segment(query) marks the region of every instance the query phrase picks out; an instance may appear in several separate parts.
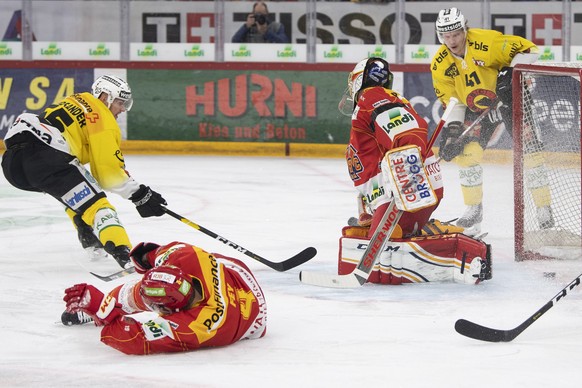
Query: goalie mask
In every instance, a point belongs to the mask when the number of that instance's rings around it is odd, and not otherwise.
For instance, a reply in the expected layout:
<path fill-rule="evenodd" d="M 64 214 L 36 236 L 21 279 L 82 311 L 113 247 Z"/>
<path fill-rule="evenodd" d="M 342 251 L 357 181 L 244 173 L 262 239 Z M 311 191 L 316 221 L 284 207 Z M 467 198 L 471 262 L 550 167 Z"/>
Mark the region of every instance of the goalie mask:
<path fill-rule="evenodd" d="M 121 100 L 126 111 L 130 110 L 133 104 L 133 101 L 131 89 L 126 81 L 118 77 L 110 75 L 104 75 L 95 80 L 92 86 L 92 95 L 99 99 L 102 93 L 106 93 L 108 95 L 106 102 L 107 107 L 110 108 L 112 103 L 117 99 Z"/>
<path fill-rule="evenodd" d="M 449 9 L 444 9 L 439 12 L 436 22 L 436 30 L 438 39 L 441 44 L 445 44 L 444 41 L 443 34 L 451 32 L 461 30 L 466 34 L 467 28 L 467 22 L 464 16 L 459 9 L 453 7 Z"/>
<path fill-rule="evenodd" d="M 186 307 L 194 300 L 194 289 L 191 278 L 184 274 L 180 268 L 173 266 L 161 266 L 149 270 L 145 273 L 140 285 L 140 293 L 145 304 L 153 311 L 163 314 L 169 314 L 177 312 Z"/>
<path fill-rule="evenodd" d="M 388 62 L 381 58 L 373 57 L 359 61 L 348 76 L 348 85 L 345 91 L 342 99 L 338 105 L 338 108 L 342 114 L 350 116 L 357 101 L 357 95 L 360 90 L 374 86 L 381 86 L 391 90 L 393 83 L 393 73 L 390 71 Z"/>

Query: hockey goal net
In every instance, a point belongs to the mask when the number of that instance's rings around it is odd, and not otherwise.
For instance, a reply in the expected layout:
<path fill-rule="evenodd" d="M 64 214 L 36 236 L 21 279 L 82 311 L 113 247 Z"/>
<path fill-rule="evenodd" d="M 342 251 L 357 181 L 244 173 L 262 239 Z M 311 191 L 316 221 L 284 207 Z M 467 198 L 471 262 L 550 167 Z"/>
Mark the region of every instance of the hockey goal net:
<path fill-rule="evenodd" d="M 516 260 L 547 259 L 582 259 L 581 184 L 581 107 L 580 103 L 582 63 L 556 63 L 539 65 L 517 65 L 513 74 L 513 145 L 514 149 L 515 245 Z"/>

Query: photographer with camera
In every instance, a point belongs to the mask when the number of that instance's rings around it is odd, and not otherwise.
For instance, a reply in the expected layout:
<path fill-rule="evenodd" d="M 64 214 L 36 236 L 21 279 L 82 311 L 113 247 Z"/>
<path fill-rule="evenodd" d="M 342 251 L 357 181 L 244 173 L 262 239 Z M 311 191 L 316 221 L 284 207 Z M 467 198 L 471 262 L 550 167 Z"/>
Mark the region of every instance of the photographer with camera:
<path fill-rule="evenodd" d="M 269 15 L 267 5 L 263 2 L 258 2 L 254 4 L 252 13 L 247 16 L 247 20 L 235 34 L 232 39 L 232 43 L 289 43 L 289 39 L 285 32 L 284 26 L 278 22 L 269 20 Z"/>

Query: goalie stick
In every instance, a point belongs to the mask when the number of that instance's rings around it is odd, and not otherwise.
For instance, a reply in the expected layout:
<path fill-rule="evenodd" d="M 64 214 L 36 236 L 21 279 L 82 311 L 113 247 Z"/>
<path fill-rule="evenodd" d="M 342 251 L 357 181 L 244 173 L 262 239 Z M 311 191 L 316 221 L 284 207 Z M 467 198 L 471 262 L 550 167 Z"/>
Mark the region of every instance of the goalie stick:
<path fill-rule="evenodd" d="M 464 319 L 457 320 L 455 324 L 455 330 L 461 335 L 478 340 L 492 342 L 509 342 L 514 339 L 536 321 L 559 301 L 566 296 L 568 292 L 581 283 L 582 273 L 578 276 L 549 301 L 531 316 L 518 326 L 512 329 L 506 330 L 500 330 L 487 327 L 480 325 Z"/>
<path fill-rule="evenodd" d="M 310 260 L 316 255 L 317 251 L 314 247 L 308 247 L 294 256 L 281 262 L 273 262 L 266 259 L 229 240 L 205 228 L 166 208 L 163 210 L 169 215 L 211 237 L 250 257 L 267 266 L 280 272 L 283 272 L 298 266 Z"/>
<path fill-rule="evenodd" d="M 386 242 L 392 234 L 398 223 L 403 211 L 396 208 L 396 202 L 394 199 L 387 208 L 362 257 L 353 272 L 349 274 L 341 275 L 329 274 L 305 271 L 301 271 L 299 275 L 300 281 L 304 283 L 318 286 L 336 288 L 354 288 L 362 286 L 367 281 L 372 270 Z M 432 145 L 446 123 L 447 119 L 454 107 L 458 102 L 456 98 L 451 98 L 431 138 L 427 144 Z"/>

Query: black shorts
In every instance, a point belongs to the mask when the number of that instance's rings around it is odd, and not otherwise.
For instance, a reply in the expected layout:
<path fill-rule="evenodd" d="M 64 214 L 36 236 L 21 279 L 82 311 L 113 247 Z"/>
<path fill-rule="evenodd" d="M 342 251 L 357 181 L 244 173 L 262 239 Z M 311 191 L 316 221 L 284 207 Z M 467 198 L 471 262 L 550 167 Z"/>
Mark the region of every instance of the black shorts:
<path fill-rule="evenodd" d="M 91 175 L 74 156 L 59 151 L 47 145 L 30 133 L 24 132 L 5 140 L 6 150 L 2 158 L 2 169 L 7 181 L 15 187 L 25 191 L 42 192 L 49 194 L 74 211 L 81 214 L 90 206 L 100 198 L 105 198 L 105 194 Z"/>

